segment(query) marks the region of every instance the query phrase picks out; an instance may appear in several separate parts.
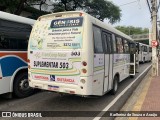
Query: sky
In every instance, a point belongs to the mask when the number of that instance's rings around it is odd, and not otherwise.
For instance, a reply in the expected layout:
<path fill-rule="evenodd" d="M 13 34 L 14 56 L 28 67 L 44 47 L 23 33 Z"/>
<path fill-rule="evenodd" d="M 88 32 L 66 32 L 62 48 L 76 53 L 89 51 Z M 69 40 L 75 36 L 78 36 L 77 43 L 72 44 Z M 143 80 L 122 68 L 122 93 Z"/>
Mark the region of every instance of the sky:
<path fill-rule="evenodd" d="M 146 0 L 109 0 L 111 1 L 116 5 L 118 5 L 120 7 L 122 16 L 121 17 L 121 21 L 113 25 L 116 26 L 118 25 L 123 26 L 121 25 L 130 26 L 141 27 L 146 28 L 150 28 L 151 26 L 151 17 L 148 6 L 147 7 L 147 3 Z M 131 2 L 135 2 L 134 3 L 125 5 L 123 4 L 129 3 Z"/>

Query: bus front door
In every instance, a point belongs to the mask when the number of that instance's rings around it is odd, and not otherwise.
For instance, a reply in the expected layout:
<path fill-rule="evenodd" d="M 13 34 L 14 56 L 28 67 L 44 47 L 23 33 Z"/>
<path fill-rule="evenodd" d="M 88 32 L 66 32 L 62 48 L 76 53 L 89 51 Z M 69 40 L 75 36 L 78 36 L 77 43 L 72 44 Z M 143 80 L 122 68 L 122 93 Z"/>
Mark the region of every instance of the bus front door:
<path fill-rule="evenodd" d="M 130 43 L 130 75 L 133 76 L 135 75 L 136 69 L 136 44 L 134 43 Z"/>
<path fill-rule="evenodd" d="M 104 81 L 104 85 L 103 83 L 104 87 L 103 85 L 104 91 L 104 93 L 112 89 L 112 67 L 113 69 L 112 62 L 112 56 L 111 52 L 112 48 L 111 45 L 111 41 L 112 37 L 111 34 L 109 34 L 105 32 L 103 33 L 103 37 L 105 52 L 105 68 Z"/>

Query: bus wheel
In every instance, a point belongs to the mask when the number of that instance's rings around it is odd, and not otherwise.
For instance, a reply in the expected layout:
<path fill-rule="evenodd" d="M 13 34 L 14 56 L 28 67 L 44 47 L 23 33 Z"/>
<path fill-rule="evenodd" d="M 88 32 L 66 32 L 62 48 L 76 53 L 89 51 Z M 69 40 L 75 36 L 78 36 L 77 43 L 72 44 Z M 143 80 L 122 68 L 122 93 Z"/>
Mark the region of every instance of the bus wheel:
<path fill-rule="evenodd" d="M 117 76 L 114 77 L 113 87 L 111 91 L 111 94 L 114 95 L 115 95 L 118 89 L 118 83 L 119 81 Z"/>
<path fill-rule="evenodd" d="M 142 61 L 143 65 L 145 62 L 145 58 L 143 58 L 143 63 Z"/>
<path fill-rule="evenodd" d="M 130 78 L 134 78 L 134 75 L 130 75 Z"/>
<path fill-rule="evenodd" d="M 26 97 L 32 94 L 33 94 L 33 90 L 30 86 L 29 88 L 28 75 L 25 71 L 24 73 L 19 74 L 15 79 L 14 82 L 13 91 L 15 96 L 21 98 Z"/>

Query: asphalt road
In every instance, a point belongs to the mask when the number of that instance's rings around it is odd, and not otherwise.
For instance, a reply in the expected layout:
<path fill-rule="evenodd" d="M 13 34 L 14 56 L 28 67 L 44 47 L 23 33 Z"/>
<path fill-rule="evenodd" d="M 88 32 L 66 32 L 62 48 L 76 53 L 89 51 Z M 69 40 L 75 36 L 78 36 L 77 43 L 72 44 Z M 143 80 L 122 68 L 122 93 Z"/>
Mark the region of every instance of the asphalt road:
<path fill-rule="evenodd" d="M 109 117 L 98 118 L 94 119 L 103 109 L 107 107 L 109 111 L 119 111 L 122 107 L 133 91 L 135 89 L 142 79 L 147 73 L 146 71 L 141 77 L 139 76 L 149 65 L 150 67 L 150 63 L 147 63 L 140 65 L 140 72 L 133 78 L 128 78 L 119 84 L 118 93 L 115 95 L 110 95 L 110 92 L 105 95 L 100 97 L 95 97 L 85 98 L 77 96 L 69 95 L 60 96 L 58 93 L 49 92 L 47 91 L 39 92 L 29 97 L 21 99 L 15 99 L 17 98 L 9 99 L 5 99 L 0 96 L 0 111 L 51 111 L 59 111 L 59 113 L 66 111 L 66 116 L 64 117 L 57 117 L 31 118 L 25 118 L 25 120 L 36 120 L 34 119 L 41 120 L 67 120 L 65 119 L 72 120 L 83 120 L 104 119 L 102 120 L 114 119 L 113 117 L 109 118 Z M 81 112 L 76 112 L 79 113 L 86 113 L 86 116 L 91 116 L 89 117 L 83 117 L 80 115 L 78 115 L 82 117 L 67 117 L 67 111 L 83 111 Z M 121 95 L 125 88 L 131 83 L 135 80 L 136 79 L 137 79 L 135 83 L 122 95 Z M 6 120 L 18 120 L 23 118 L 5 118 Z M 4 120 L 5 119 L 0 117 L 0 120 Z M 55 113 L 51 113 L 49 114 L 53 114 Z M 91 115 L 89 114 L 94 113 Z M 84 112 L 87 111 L 89 112 Z"/>

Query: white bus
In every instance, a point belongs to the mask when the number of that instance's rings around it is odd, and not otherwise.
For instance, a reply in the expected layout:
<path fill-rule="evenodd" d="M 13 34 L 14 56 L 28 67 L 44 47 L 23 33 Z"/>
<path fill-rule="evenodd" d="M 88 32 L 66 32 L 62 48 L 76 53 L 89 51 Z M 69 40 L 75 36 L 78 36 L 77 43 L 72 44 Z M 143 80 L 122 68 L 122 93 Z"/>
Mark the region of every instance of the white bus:
<path fill-rule="evenodd" d="M 141 63 L 150 62 L 152 58 L 152 48 L 148 45 L 141 43 L 137 43 L 138 52 L 139 62 Z"/>
<path fill-rule="evenodd" d="M 11 14 L 3 12 L 0 11 L 0 94 L 8 95 L 12 95 L 13 92 L 15 96 L 20 97 L 24 97 L 28 96 L 33 93 L 33 89 L 29 87 L 28 80 L 28 74 L 27 55 L 27 49 L 29 36 L 33 25 L 35 21 L 30 19 Z"/>
<path fill-rule="evenodd" d="M 135 57 L 136 43 L 128 36 L 119 31 L 114 28 L 83 12 L 74 11 L 72 12 L 63 12 L 46 15 L 39 17 L 35 24 L 33 28 L 30 36 L 28 49 L 29 79 L 29 85 L 34 88 L 36 88 L 63 93 L 74 94 L 83 96 L 94 95 L 100 96 L 104 95 L 107 91 L 112 91 L 112 94 L 115 94 L 118 88 L 118 83 L 120 82 L 129 76 L 135 74 Z"/>

